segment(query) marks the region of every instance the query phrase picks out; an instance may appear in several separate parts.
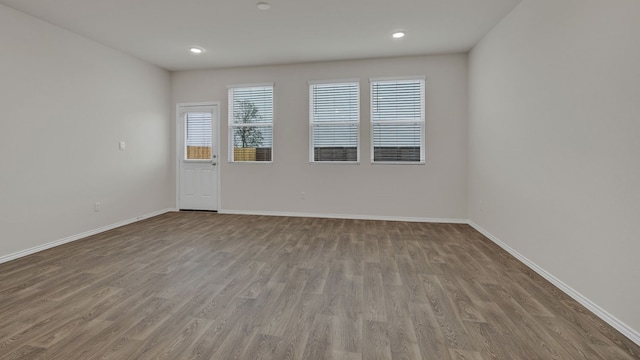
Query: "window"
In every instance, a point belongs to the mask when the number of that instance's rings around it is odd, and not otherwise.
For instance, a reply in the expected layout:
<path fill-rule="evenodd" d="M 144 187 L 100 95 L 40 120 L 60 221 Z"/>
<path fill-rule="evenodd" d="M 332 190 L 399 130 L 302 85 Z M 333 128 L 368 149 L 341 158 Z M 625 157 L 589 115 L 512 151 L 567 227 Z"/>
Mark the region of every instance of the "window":
<path fill-rule="evenodd" d="M 184 152 L 185 156 L 185 160 L 211 160 L 212 138 L 212 116 L 211 112 L 188 112 L 185 116 L 185 147 Z"/>
<path fill-rule="evenodd" d="M 397 79 L 371 80 L 371 115 L 372 163 L 424 163 L 425 159 L 424 141 L 425 137 L 425 78 L 414 78 L 412 79 Z"/>
<path fill-rule="evenodd" d="M 310 162 L 359 162 L 359 80 L 336 83 L 310 83 L 310 151 Z"/>
<path fill-rule="evenodd" d="M 265 85 L 229 87 L 229 135 L 230 141 L 229 162 L 272 162 L 273 128 L 273 84 Z"/>

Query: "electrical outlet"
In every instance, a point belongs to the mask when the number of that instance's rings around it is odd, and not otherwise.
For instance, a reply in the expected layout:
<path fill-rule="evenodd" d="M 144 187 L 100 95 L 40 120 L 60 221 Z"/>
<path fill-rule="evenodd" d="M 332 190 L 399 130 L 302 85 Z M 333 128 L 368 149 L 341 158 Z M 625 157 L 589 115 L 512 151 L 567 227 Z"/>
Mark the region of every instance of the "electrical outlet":
<path fill-rule="evenodd" d="M 302 200 L 306 199 L 306 192 L 301 192 L 300 195 L 300 199 L 302 199 Z"/>
<path fill-rule="evenodd" d="M 101 203 L 99 202 L 95 202 L 94 207 L 94 212 L 98 212 L 101 211 Z"/>
<path fill-rule="evenodd" d="M 126 142 L 124 141 L 120 141 L 119 144 L 119 150 L 125 150 L 126 148 Z"/>

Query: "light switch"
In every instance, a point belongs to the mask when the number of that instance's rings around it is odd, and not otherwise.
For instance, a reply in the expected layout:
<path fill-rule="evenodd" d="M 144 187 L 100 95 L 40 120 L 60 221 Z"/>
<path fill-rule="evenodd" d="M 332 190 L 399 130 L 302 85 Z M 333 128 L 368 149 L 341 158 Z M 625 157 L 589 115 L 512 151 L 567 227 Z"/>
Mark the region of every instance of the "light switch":
<path fill-rule="evenodd" d="M 119 144 L 119 148 L 120 150 L 124 150 L 126 149 L 126 145 L 125 141 L 120 141 Z"/>

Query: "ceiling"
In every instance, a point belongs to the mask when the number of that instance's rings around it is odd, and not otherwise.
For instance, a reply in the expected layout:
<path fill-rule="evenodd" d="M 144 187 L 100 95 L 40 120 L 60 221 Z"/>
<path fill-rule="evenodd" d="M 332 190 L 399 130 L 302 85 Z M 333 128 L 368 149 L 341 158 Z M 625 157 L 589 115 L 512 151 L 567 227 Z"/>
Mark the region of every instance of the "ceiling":
<path fill-rule="evenodd" d="M 1 3 L 171 71 L 253 65 L 277 64 L 461 52 L 468 51 L 495 25 L 522 0 L 253 0 L 0 0 Z M 266 1 L 272 6 L 268 11 L 258 10 L 257 1 Z M 193 46 L 202 47 L 206 51 L 198 56 L 187 51 Z M 398 30 L 406 31 L 406 37 L 394 40 L 390 34 Z"/>

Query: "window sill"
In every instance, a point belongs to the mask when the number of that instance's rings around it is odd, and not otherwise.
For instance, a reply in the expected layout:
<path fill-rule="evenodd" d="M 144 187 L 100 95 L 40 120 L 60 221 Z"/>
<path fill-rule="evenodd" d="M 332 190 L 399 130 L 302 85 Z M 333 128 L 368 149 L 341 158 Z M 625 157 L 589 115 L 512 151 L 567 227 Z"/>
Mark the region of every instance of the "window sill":
<path fill-rule="evenodd" d="M 408 162 L 388 161 L 378 161 L 376 162 L 372 161 L 371 164 L 374 165 L 425 165 L 426 163 L 425 161 L 417 162 Z"/>
<path fill-rule="evenodd" d="M 312 165 L 360 165 L 360 161 L 310 161 L 309 164 Z"/>

